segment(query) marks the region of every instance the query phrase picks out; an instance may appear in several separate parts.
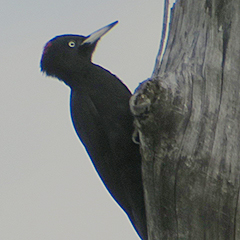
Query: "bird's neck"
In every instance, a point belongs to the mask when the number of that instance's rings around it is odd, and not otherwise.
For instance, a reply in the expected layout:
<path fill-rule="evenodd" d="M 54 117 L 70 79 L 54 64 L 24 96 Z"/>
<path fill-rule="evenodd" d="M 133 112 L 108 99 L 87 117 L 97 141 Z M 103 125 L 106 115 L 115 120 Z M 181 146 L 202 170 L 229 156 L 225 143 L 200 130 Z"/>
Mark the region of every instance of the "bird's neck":
<path fill-rule="evenodd" d="M 83 65 L 78 65 L 80 66 L 74 68 L 75 70 L 74 72 L 72 69 L 69 71 L 66 69 L 60 72 L 58 72 L 58 74 L 56 77 L 61 80 L 72 89 L 74 89 L 82 87 L 87 87 L 89 84 L 89 76 L 91 79 L 91 76 L 94 70 L 94 64 L 90 63 L 82 66 Z"/>

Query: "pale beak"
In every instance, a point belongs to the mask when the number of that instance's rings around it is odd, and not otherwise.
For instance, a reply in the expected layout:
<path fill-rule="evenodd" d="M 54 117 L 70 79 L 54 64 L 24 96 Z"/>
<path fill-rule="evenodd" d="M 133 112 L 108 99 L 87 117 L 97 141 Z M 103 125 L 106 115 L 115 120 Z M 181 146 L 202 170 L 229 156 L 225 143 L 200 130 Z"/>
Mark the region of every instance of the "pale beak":
<path fill-rule="evenodd" d="M 81 44 L 82 45 L 87 44 L 91 44 L 95 43 L 104 35 L 118 23 L 118 21 L 116 21 L 112 23 L 94 32 L 88 36 L 87 37 Z"/>

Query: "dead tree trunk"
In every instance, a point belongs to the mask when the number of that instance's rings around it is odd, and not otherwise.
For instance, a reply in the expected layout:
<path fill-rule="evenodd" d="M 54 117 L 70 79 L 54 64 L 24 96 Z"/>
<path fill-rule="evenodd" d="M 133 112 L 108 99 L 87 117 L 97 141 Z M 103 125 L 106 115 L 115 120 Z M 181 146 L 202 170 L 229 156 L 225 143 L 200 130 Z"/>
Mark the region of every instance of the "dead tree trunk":
<path fill-rule="evenodd" d="M 131 109 L 135 117 L 135 124 L 139 134 L 141 151 L 143 159 L 143 177 L 148 225 L 149 240 L 185 239 L 198 240 L 235 240 L 240 239 L 240 206 L 239 202 L 240 172 L 240 0 L 178 0 L 172 10 L 169 36 L 165 53 L 160 66 L 156 66 L 154 77 L 140 85 L 130 102 Z"/>

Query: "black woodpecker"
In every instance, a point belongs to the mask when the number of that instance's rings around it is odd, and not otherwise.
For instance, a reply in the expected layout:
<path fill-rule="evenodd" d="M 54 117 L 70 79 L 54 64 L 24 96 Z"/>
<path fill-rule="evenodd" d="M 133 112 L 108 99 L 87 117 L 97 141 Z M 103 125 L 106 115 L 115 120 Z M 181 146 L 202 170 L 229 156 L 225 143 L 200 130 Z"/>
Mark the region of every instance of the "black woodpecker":
<path fill-rule="evenodd" d="M 92 55 L 100 38 L 116 25 L 116 21 L 96 31 L 87 37 L 78 35 L 65 35 L 57 36 L 49 41 L 44 48 L 41 60 L 41 70 L 49 76 L 55 77 L 65 82 L 71 89 L 70 105 L 73 124 L 77 134 L 85 147 L 101 179 L 112 196 L 127 214 L 136 231 L 143 240 L 147 240 L 147 234 L 145 210 L 141 172 L 141 158 L 138 145 L 132 143 L 133 123 L 133 118 L 130 112 L 129 105 L 129 101 L 131 94 L 129 90 L 117 77 L 107 70 L 91 62 Z"/>

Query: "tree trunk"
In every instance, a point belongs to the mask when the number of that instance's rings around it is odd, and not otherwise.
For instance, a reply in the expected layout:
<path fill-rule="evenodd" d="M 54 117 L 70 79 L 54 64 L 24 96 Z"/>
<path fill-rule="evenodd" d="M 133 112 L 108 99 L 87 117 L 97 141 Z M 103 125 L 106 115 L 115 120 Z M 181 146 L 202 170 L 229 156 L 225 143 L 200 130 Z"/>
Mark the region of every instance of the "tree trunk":
<path fill-rule="evenodd" d="M 143 178 L 147 216 L 149 240 L 185 239 L 198 240 L 235 240 L 240 239 L 240 206 L 239 202 L 240 152 L 240 0 L 178 0 L 172 9 L 171 16 L 170 30 L 165 53 L 161 62 L 157 64 L 152 78 L 142 83 L 136 91 L 130 102 L 131 109 L 135 117 L 135 125 L 139 135 L 140 145 L 143 161 Z"/>

